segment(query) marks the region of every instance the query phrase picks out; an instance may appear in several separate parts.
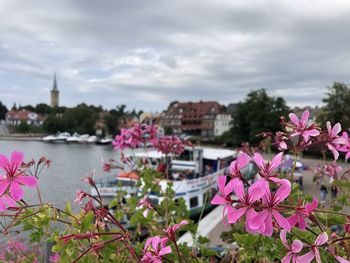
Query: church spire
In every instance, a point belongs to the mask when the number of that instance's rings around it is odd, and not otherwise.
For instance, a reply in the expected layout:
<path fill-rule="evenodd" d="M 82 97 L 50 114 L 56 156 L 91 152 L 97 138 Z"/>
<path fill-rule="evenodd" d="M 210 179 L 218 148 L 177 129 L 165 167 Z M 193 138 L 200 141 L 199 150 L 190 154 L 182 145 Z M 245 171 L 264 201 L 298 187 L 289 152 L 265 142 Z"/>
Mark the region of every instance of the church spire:
<path fill-rule="evenodd" d="M 56 72 L 54 74 L 54 81 L 53 86 L 53 90 L 58 90 L 57 85 Z"/>

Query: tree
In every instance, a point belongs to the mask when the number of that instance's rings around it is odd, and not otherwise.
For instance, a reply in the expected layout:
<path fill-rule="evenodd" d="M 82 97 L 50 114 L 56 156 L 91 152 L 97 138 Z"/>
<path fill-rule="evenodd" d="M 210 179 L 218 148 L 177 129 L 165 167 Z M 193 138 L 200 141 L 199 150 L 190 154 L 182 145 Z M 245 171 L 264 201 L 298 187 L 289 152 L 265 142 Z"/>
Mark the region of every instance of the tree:
<path fill-rule="evenodd" d="M 274 132 L 280 130 L 280 124 L 279 120 L 281 116 L 285 116 L 288 112 L 289 109 L 286 104 L 283 98 L 279 97 L 269 97 L 264 88 L 249 93 L 245 101 L 238 104 L 236 112 L 233 115 L 232 127 L 228 134 L 231 136 L 225 136 L 226 138 L 230 137 L 232 141 L 226 143 L 231 143 L 238 145 L 242 142 L 249 142 L 256 145 L 261 139 L 255 135 L 265 131 L 270 131 Z"/>
<path fill-rule="evenodd" d="M 50 114 L 52 111 L 52 109 L 50 105 L 44 103 L 41 103 L 37 104 L 34 110 L 36 113 L 45 114 Z"/>
<path fill-rule="evenodd" d="M 6 114 L 8 111 L 7 107 L 3 104 L 2 103 L 1 101 L 0 103 L 0 120 L 4 120 L 6 118 Z"/>
<path fill-rule="evenodd" d="M 317 116 L 317 120 L 324 128 L 326 121 L 330 121 L 333 124 L 339 122 L 343 126 L 341 127 L 346 128 L 350 127 L 350 89 L 346 84 L 338 82 L 334 82 L 331 87 L 327 87 L 328 91 L 325 98 L 322 99 L 325 105 L 321 110 Z"/>

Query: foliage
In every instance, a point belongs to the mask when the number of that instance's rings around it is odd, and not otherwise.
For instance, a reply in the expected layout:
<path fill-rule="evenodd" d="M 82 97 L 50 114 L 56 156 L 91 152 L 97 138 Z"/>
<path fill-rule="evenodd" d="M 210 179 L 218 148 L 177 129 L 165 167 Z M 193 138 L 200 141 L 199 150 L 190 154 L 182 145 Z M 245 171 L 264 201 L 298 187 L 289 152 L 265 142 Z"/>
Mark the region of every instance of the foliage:
<path fill-rule="evenodd" d="M 223 136 L 227 139 L 226 143 L 233 143 L 235 146 L 242 142 L 249 142 L 253 144 L 256 144 L 262 139 L 256 136 L 265 131 L 269 131 L 274 132 L 279 130 L 280 126 L 280 117 L 285 116 L 288 112 L 288 108 L 283 98 L 279 97 L 270 97 L 263 88 L 249 93 L 245 101 L 238 103 L 237 108 L 233 116 L 232 127 L 229 132 Z"/>
<path fill-rule="evenodd" d="M 5 120 L 6 116 L 6 114 L 8 111 L 7 107 L 0 101 L 0 120 Z"/>
<path fill-rule="evenodd" d="M 350 108 L 350 88 L 346 84 L 338 82 L 334 82 L 332 86 L 328 87 L 328 91 L 323 101 L 325 105 L 321 110 L 317 117 L 317 121 L 322 125 L 326 125 L 326 121 L 330 121 L 333 123 L 337 123 L 337 122 L 341 123 L 345 127 L 350 127 L 350 114 L 349 116 Z"/>

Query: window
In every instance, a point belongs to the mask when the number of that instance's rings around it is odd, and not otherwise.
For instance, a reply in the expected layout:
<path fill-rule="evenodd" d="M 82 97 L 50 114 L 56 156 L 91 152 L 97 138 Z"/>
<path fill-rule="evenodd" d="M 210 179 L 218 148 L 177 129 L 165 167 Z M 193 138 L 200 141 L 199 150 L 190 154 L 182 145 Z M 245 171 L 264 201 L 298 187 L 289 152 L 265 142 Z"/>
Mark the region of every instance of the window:
<path fill-rule="evenodd" d="M 198 207 L 198 198 L 196 195 L 194 198 L 193 196 L 190 200 L 190 208 L 193 208 Z"/>

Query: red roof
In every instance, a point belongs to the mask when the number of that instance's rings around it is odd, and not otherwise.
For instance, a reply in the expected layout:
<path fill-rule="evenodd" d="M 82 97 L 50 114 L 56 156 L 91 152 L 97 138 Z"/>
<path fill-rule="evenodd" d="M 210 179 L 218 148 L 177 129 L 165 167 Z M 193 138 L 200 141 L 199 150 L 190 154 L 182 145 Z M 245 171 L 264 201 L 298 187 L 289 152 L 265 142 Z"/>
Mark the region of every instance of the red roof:
<path fill-rule="evenodd" d="M 180 103 L 176 103 L 169 108 L 165 114 L 165 118 L 178 118 L 182 120 L 202 120 L 203 116 L 208 115 L 214 115 L 214 116 L 220 112 L 221 106 L 218 102 L 214 101 L 202 101 L 198 102 L 192 102 Z"/>
<path fill-rule="evenodd" d="M 12 110 L 6 113 L 6 119 L 11 120 L 18 120 L 22 121 L 33 120 L 33 121 L 38 120 L 43 120 L 45 119 L 43 115 L 26 110 L 14 111 L 16 110 Z"/>

